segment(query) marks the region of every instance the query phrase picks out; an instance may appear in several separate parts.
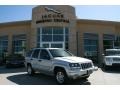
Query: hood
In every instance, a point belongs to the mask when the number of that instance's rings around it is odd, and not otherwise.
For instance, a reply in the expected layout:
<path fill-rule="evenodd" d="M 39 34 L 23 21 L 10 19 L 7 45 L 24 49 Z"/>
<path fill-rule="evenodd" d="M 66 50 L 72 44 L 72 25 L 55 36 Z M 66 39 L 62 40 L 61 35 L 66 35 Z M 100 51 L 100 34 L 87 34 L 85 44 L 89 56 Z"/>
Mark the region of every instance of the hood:
<path fill-rule="evenodd" d="M 85 62 L 83 63 L 87 62 L 91 62 L 91 60 L 85 58 L 72 56 L 70 57 L 56 57 L 55 60 L 60 60 L 65 61 L 71 63 L 82 63 Z"/>
<path fill-rule="evenodd" d="M 105 56 L 105 58 L 120 58 L 120 56 L 114 56 L 116 55 L 112 56 L 113 55 L 109 56 Z"/>

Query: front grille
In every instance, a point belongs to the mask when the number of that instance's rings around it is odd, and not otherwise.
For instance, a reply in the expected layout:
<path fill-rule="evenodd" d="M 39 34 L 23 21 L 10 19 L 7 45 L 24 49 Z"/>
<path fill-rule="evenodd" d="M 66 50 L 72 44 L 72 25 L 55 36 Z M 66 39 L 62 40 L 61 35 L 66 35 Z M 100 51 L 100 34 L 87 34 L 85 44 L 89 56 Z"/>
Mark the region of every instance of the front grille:
<path fill-rule="evenodd" d="M 83 70 L 86 69 L 93 67 L 92 66 L 92 64 L 90 63 L 83 63 L 82 62 L 81 67 Z"/>
<path fill-rule="evenodd" d="M 120 58 L 113 58 L 113 61 L 120 62 Z"/>

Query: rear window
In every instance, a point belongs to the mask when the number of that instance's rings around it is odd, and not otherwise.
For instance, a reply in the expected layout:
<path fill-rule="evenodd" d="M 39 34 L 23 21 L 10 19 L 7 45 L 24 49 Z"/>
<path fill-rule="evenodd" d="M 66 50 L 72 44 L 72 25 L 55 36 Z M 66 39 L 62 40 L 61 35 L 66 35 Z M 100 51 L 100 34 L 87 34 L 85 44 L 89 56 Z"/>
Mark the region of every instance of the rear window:
<path fill-rule="evenodd" d="M 34 50 L 34 53 L 32 54 L 32 58 L 38 58 L 40 50 L 38 49 Z"/>
<path fill-rule="evenodd" d="M 34 50 L 31 50 L 27 52 L 26 57 L 31 57 L 31 55 L 33 51 Z"/>

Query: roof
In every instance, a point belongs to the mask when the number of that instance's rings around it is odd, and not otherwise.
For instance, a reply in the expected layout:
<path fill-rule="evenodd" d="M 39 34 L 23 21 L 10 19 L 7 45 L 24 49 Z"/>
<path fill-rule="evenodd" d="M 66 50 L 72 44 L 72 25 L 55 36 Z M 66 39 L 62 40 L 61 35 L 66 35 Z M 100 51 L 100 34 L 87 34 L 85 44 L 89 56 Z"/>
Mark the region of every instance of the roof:
<path fill-rule="evenodd" d="M 80 23 L 85 23 L 98 24 L 102 24 L 115 25 L 120 25 L 120 22 L 116 21 L 110 21 L 100 20 L 96 20 L 84 19 L 78 19 L 77 22 Z"/>
<path fill-rule="evenodd" d="M 83 23 L 87 24 L 85 23 L 94 24 L 99 24 L 112 25 L 116 25 L 120 26 L 120 22 L 114 21 L 109 21 L 101 20 L 97 20 L 83 19 L 77 19 L 77 23 L 81 23 L 85 24 Z M 32 20 L 25 20 L 21 21 L 17 21 L 9 22 L 0 23 L 0 26 L 12 25 L 16 25 L 27 24 L 31 24 Z"/>
<path fill-rule="evenodd" d="M 27 24 L 31 24 L 31 20 L 26 20 L 22 21 L 18 21 L 8 22 L 0 23 L 0 26 L 12 25 L 16 25 Z"/>

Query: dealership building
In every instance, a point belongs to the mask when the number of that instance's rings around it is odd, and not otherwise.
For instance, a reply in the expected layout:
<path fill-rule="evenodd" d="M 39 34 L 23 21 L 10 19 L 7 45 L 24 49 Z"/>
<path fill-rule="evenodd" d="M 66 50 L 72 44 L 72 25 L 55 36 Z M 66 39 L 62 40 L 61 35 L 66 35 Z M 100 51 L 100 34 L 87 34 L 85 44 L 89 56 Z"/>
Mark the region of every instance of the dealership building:
<path fill-rule="evenodd" d="M 65 5 L 42 5 L 36 7 L 32 9 L 32 20 L 20 21 L 10 22 L 4 23 L 0 23 L 0 54 L 4 53 L 2 52 L 7 52 L 8 54 L 15 53 L 19 53 L 23 54 L 27 51 L 33 48 L 39 47 L 60 48 L 66 49 L 78 56 L 80 56 L 88 58 L 92 60 L 96 63 L 100 63 L 102 60 L 102 53 L 103 55 L 105 49 L 114 48 L 119 48 L 120 44 L 120 22 L 107 21 L 95 20 L 78 19 L 76 16 L 75 8 L 71 6 Z"/>

